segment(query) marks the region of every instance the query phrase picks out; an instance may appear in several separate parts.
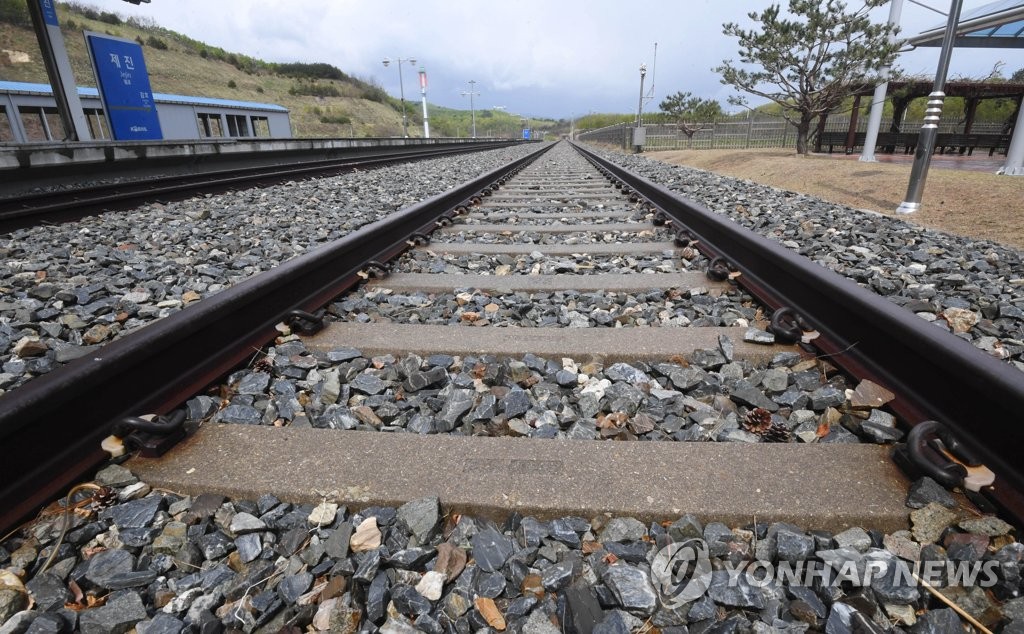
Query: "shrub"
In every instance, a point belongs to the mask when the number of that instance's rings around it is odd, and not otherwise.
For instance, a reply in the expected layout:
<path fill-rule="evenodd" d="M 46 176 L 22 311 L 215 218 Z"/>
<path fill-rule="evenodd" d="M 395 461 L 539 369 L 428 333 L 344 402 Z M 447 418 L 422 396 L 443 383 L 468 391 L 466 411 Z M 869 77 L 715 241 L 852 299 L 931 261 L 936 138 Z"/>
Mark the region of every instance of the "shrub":
<path fill-rule="evenodd" d="M 389 97 L 382 87 L 375 86 L 370 86 L 363 90 L 360 98 L 380 103 L 385 103 Z"/>
<path fill-rule="evenodd" d="M 233 89 L 238 87 L 235 81 L 233 80 L 229 80 L 227 84 L 228 87 Z"/>
<path fill-rule="evenodd" d="M 326 124 L 351 124 L 351 118 L 346 115 L 336 115 L 328 114 L 320 117 L 320 122 Z"/>
<path fill-rule="evenodd" d="M 32 25 L 26 2 L 23 0 L 0 0 L 0 22 L 5 22 L 20 26 L 31 27 Z"/>
<path fill-rule="evenodd" d="M 261 94 L 265 92 L 264 88 L 261 86 L 257 86 L 256 88 L 256 92 Z"/>
<path fill-rule="evenodd" d="M 150 34 L 146 41 L 147 45 L 155 49 L 162 50 L 167 50 L 168 46 L 166 42 Z"/>
<path fill-rule="evenodd" d="M 199 54 L 201 58 L 205 59 L 209 57 L 209 53 L 207 49 L 205 48 L 204 48 L 200 50 Z"/>
<path fill-rule="evenodd" d="M 322 97 L 337 97 L 341 96 L 336 87 L 330 84 L 319 84 L 315 82 L 298 82 L 289 88 L 289 95 L 298 95 Z"/>
<path fill-rule="evenodd" d="M 102 22 L 113 25 L 119 25 L 123 22 L 117 14 L 110 12 L 100 12 L 97 19 Z"/>
<path fill-rule="evenodd" d="M 305 63 L 295 62 L 293 63 L 279 63 L 271 64 L 272 70 L 278 74 L 299 79 L 330 79 L 344 81 L 350 80 L 350 77 L 336 67 L 325 63 Z"/>

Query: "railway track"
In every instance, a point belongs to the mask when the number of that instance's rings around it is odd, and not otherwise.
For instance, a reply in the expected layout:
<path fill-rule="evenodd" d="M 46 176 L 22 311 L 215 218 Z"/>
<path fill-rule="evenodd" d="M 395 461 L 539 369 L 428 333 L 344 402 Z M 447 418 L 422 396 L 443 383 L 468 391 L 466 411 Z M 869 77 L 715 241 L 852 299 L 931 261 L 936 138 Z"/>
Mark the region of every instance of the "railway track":
<path fill-rule="evenodd" d="M 404 505 L 384 558 L 408 551 L 412 509 L 438 495 L 447 510 L 504 522 L 525 545 L 533 539 L 516 517 L 558 518 L 606 513 L 656 522 L 691 512 L 735 527 L 755 522 L 749 533 L 730 533 L 740 557 L 782 559 L 779 530 L 815 551 L 850 545 L 860 552 L 882 543 L 853 525 L 891 534 L 907 527 L 906 480 L 887 456 L 909 425 L 933 418 L 954 448 L 993 468 L 998 480 L 961 505 L 994 504 L 1019 524 L 1021 475 L 1014 461 L 1020 432 L 1004 425 L 1024 403 L 1021 376 L 954 337 L 920 326 L 911 314 L 585 151 L 562 144 L 522 159 L 221 293 L 0 398 L 0 429 L 11 446 L 51 446 L 50 455 L 12 455 L 3 494 L 4 525 L 12 525 L 92 470 L 102 457 L 97 448 L 113 421 L 147 412 L 165 414 L 183 404 L 192 434 L 160 458 L 134 458 L 127 466 L 150 486 L 191 494 L 209 506 L 211 494 L 253 499 L 270 491 L 303 517 L 343 505 L 371 510 L 319 522 L 340 531 L 361 529 L 369 516 L 390 527 L 395 517 L 379 507 Z M 601 562 L 553 554 L 539 570 L 542 595 L 524 603 L 525 573 L 503 572 L 517 590 L 494 592 L 480 577 L 456 582 L 441 603 L 404 594 L 413 580 L 366 570 L 367 558 L 355 558 L 349 608 L 378 625 L 433 627 L 523 627 L 542 611 L 570 630 L 590 631 L 601 618 L 621 618 L 626 628 L 742 622 L 737 614 L 692 614 L 696 604 L 647 603 L 653 577 L 635 552 L 608 547 Z M 927 606 L 927 595 L 872 585 L 869 606 L 833 595 L 821 611 L 808 594 L 781 596 L 774 616 L 784 623 L 843 629 L 917 620 L 903 606 Z M 666 545 L 654 527 L 556 519 L 535 534 L 565 545 L 599 541 Z M 449 517 L 444 533 L 473 551 L 480 575 L 503 571 L 501 538 L 481 542 L 488 525 Z M 224 621 L 251 630 L 280 612 L 245 604 L 247 592 L 223 595 Z M 136 424 L 133 445 L 158 454 L 178 440 L 160 433 L 177 426 Z M 710 591 L 719 607 L 738 612 L 763 610 L 771 597 L 751 590 L 738 600 Z M 274 541 L 244 546 L 249 582 L 284 573 L 255 563 Z M 982 409 L 960 405 L 951 388 L 990 394 Z M 955 478 L 949 463 L 910 460 L 921 473 Z M 672 536 L 710 537 L 697 519 L 683 518 Z M 233 508 L 257 516 L 275 507 L 271 498 Z M 437 516 L 415 541 L 435 539 L 443 520 Z M 451 594 L 465 595 L 468 609 L 453 615 Z M 586 568 L 592 590 L 568 591 L 569 580 L 587 579 Z M 396 610 L 387 614 L 380 586 L 387 585 Z M 326 580 L 329 569 L 306 562 Z M 1010 546 L 991 534 L 991 548 Z M 232 528 L 227 535 L 260 534 Z M 754 552 L 758 538 L 772 545 Z"/>
<path fill-rule="evenodd" d="M 175 156 L 170 154 L 162 159 L 153 158 L 144 166 L 100 163 L 77 165 L 73 169 L 40 167 L 19 176 L 18 183 L 11 183 L 12 192 L 0 187 L 0 233 L 41 224 L 72 221 L 98 212 L 132 208 L 144 202 L 176 200 L 200 193 L 209 194 L 240 188 L 262 186 L 298 179 L 332 175 L 356 169 L 364 169 L 406 161 L 434 158 L 507 146 L 510 142 L 482 142 L 471 144 L 441 144 L 409 147 L 393 146 L 336 148 L 306 153 L 277 151 L 240 152 L 199 160 L 191 155 Z M 55 180 L 67 180 L 70 175 L 78 174 L 73 184 L 54 188 Z M 28 191 L 34 183 L 38 183 L 35 191 Z"/>

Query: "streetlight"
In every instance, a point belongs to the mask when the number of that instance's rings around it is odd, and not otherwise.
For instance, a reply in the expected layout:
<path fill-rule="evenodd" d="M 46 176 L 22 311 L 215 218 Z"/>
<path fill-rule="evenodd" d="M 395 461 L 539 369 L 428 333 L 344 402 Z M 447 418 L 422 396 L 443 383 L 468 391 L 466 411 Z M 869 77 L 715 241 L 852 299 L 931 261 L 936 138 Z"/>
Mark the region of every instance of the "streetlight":
<path fill-rule="evenodd" d="M 415 65 L 416 61 L 414 58 L 402 58 L 400 57 L 396 59 L 400 78 L 400 88 L 403 123 L 403 133 L 405 138 L 408 138 L 408 125 L 404 95 L 404 83 L 402 73 L 402 62 L 408 62 L 412 65 Z M 385 58 L 382 62 L 386 68 L 391 62 L 390 58 Z"/>
<path fill-rule="evenodd" d="M 642 152 L 642 147 L 645 141 L 645 132 L 642 126 L 642 114 L 644 95 L 644 82 L 647 69 L 646 64 L 641 64 L 639 68 L 640 76 L 640 87 L 638 107 L 638 111 L 633 141 L 633 145 L 637 153 Z"/>
<path fill-rule="evenodd" d="M 470 87 L 470 90 L 461 92 L 461 96 L 469 96 L 471 105 L 472 129 L 472 138 L 477 138 L 475 118 L 474 96 L 480 96 L 480 93 L 474 91 L 475 84 L 478 83 L 474 80 L 470 80 L 468 83 Z"/>

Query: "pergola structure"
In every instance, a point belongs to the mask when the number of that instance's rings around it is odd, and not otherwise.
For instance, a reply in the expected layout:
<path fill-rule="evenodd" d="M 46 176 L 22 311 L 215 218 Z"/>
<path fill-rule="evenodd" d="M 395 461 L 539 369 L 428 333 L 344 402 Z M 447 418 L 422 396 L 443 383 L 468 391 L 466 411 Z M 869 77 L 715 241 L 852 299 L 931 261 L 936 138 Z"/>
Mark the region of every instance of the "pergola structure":
<path fill-rule="evenodd" d="M 1005 137 L 1012 135 L 1024 98 L 1024 83 L 951 81 L 945 84 L 946 97 L 960 97 L 965 99 L 965 110 L 962 130 L 957 131 L 961 135 L 971 135 L 978 106 L 985 99 L 1014 99 L 1017 105 L 1000 133 L 976 135 L 983 144 L 988 143 L 995 144 L 1006 141 Z M 889 131 L 893 134 L 900 134 L 902 124 L 907 108 L 914 99 L 928 97 L 933 87 L 931 80 L 915 80 L 911 81 L 889 81 L 887 98 L 893 103 L 893 116 Z M 858 117 L 862 98 L 871 96 L 874 90 L 873 86 L 863 86 L 852 93 L 854 100 L 849 125 L 844 144 L 847 153 L 851 153 L 853 148 L 862 144 L 862 135 L 857 135 Z M 821 121 L 819 130 L 824 127 Z"/>
<path fill-rule="evenodd" d="M 948 67 L 948 46 L 983 48 L 1024 48 L 1024 0 L 998 0 L 962 13 L 958 2 L 954 2 L 959 19 L 952 14 L 946 26 L 939 25 L 906 40 L 911 47 L 941 47 L 948 28 L 952 37 L 943 49 L 943 59 Z M 966 82 L 945 82 L 943 64 L 939 63 L 945 85 L 939 99 L 939 105 L 943 96 L 963 96 L 968 100 L 965 128 L 969 134 L 978 103 L 985 98 L 1011 97 L 1017 100 L 1016 117 L 1008 131 L 1012 136 L 1007 143 L 1007 160 L 999 172 L 1005 174 L 1024 175 L 1024 109 L 1021 104 L 1024 88 L 1021 84 L 971 82 L 969 88 Z M 866 151 L 861 160 L 873 160 L 873 152 L 877 139 L 877 125 L 883 98 L 884 86 L 879 86 L 872 108 L 871 125 L 864 143 Z M 926 87 L 916 94 L 913 87 L 905 86 L 906 90 L 894 99 L 894 122 L 898 126 L 910 100 L 916 97 L 929 95 L 931 89 Z M 898 23 L 899 7 L 898 0 L 893 0 L 893 10 L 889 20 Z M 855 114 L 851 123 L 851 131 L 855 129 Z M 863 93 L 854 97 L 857 103 Z"/>

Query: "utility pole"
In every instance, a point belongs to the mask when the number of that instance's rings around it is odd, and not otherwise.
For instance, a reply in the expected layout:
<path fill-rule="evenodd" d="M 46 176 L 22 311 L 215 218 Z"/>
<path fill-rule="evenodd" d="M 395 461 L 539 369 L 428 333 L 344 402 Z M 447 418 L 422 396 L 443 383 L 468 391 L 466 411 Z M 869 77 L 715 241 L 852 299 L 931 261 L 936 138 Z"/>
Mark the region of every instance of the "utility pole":
<path fill-rule="evenodd" d="M 645 142 L 645 131 L 642 125 L 642 115 L 644 96 L 644 81 L 647 70 L 646 64 L 641 64 L 639 69 L 640 73 L 640 89 L 637 118 L 632 145 L 635 153 L 640 153 Z"/>
<path fill-rule="evenodd" d="M 472 138 L 476 139 L 477 135 L 475 117 L 474 96 L 480 96 L 480 93 L 474 91 L 475 84 L 478 83 L 474 80 L 469 80 L 470 91 L 462 91 L 461 96 L 470 96 L 472 125 Z"/>

